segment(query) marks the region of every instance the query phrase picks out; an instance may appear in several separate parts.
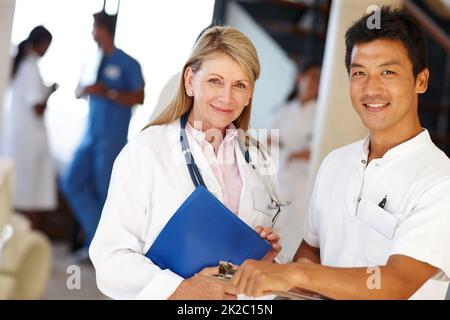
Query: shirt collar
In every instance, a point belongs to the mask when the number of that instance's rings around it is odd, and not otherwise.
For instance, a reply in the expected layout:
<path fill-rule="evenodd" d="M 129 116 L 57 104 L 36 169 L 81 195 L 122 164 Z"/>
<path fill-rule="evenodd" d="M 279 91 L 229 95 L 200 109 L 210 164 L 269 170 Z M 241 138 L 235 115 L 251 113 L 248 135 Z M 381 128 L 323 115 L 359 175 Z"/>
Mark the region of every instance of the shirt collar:
<path fill-rule="evenodd" d="M 430 137 L 428 130 L 423 128 L 423 131 L 414 137 L 394 147 L 387 151 L 381 159 L 388 160 L 394 158 L 401 158 L 406 157 L 419 151 L 427 147 L 433 143 Z M 363 140 L 360 158 L 357 160 L 366 163 L 363 161 L 367 161 L 369 153 L 370 139 L 370 134 Z"/>
<path fill-rule="evenodd" d="M 102 50 L 102 53 L 105 58 L 109 58 L 114 56 L 118 54 L 120 49 L 119 49 L 116 47 L 114 47 L 112 51 L 108 54 L 105 54 Z"/>
<path fill-rule="evenodd" d="M 238 131 L 233 123 L 230 123 L 227 127 L 225 131 L 225 136 L 222 143 L 226 143 L 232 141 L 236 139 L 238 135 Z M 202 141 L 206 141 L 205 136 L 205 132 L 198 130 L 192 126 L 188 123 L 187 122 L 186 127 L 187 132 L 193 136 L 197 142 L 201 143 Z"/>

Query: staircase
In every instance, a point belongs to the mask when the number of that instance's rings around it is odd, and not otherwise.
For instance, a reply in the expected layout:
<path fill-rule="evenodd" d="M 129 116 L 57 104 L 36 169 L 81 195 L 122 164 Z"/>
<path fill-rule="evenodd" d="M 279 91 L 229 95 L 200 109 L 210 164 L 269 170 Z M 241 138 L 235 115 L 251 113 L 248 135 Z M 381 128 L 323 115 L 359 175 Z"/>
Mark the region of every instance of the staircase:
<path fill-rule="evenodd" d="M 419 105 L 419 112 L 422 126 L 428 129 L 435 144 L 450 157 L 450 33 L 450 12 L 446 14 L 439 12 L 433 11 L 429 5 L 430 0 L 416 0 L 414 1 L 405 1 L 405 8 L 418 19 L 425 31 L 427 39 L 428 55 L 428 61 L 430 73 L 430 79 L 428 89 L 426 93 L 420 96 Z M 435 4 L 439 1 L 435 0 Z"/>
<path fill-rule="evenodd" d="M 241 0 L 236 2 L 242 6 L 253 18 L 284 50 L 290 58 L 299 64 L 306 60 L 313 59 L 321 62 L 323 56 L 324 50 L 327 26 L 331 0 L 306 0 L 298 1 L 276 0 Z"/>

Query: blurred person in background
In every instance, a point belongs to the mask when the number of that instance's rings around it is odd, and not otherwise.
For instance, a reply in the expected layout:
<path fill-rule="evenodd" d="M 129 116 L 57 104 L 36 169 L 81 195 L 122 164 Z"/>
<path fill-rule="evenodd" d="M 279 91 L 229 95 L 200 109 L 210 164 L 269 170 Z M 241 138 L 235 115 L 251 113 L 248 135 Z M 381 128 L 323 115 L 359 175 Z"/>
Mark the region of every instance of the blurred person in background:
<path fill-rule="evenodd" d="M 33 227 L 39 227 L 39 218 L 43 211 L 51 211 L 57 208 L 56 174 L 52 164 L 47 133 L 44 121 L 44 115 L 48 99 L 57 87 L 56 83 L 48 88 L 43 82 L 38 65 L 39 59 L 45 55 L 52 41 L 52 34 L 42 26 L 37 26 L 32 30 L 27 38 L 19 44 L 16 55 L 13 62 L 12 75 L 9 97 L 6 107 L 4 152 L 7 157 L 11 157 L 15 163 L 15 179 L 13 195 L 13 205 L 16 210 L 27 215 L 30 219 Z"/>
<path fill-rule="evenodd" d="M 95 83 L 81 88 L 77 92 L 77 97 L 89 97 L 89 111 L 87 128 L 83 138 L 67 170 L 61 177 L 61 188 L 85 236 L 84 247 L 78 252 L 80 259 L 87 258 L 87 249 L 95 233 L 106 197 L 113 164 L 116 157 L 127 142 L 128 129 L 131 116 L 131 110 L 134 105 L 144 103 L 144 81 L 139 63 L 123 51 L 115 47 L 114 40 L 116 18 L 101 11 L 93 15 L 94 23 L 92 35 L 102 52 L 102 58 L 99 66 Z"/>
<path fill-rule="evenodd" d="M 305 191 L 308 178 L 308 167 L 310 155 L 310 146 L 312 138 L 320 78 L 321 65 L 317 62 L 311 61 L 306 61 L 299 69 L 294 89 L 288 98 L 288 102 L 279 108 L 272 124 L 272 128 L 280 130 L 279 142 L 280 156 L 280 170 L 278 175 L 282 194 L 292 203 L 285 209 L 292 213 L 285 215 L 292 219 L 295 217 L 296 221 L 290 224 L 296 230 L 289 233 L 295 239 L 290 239 L 284 238 L 283 245 L 292 258 L 302 238 L 302 232 L 304 221 L 307 200 Z"/>

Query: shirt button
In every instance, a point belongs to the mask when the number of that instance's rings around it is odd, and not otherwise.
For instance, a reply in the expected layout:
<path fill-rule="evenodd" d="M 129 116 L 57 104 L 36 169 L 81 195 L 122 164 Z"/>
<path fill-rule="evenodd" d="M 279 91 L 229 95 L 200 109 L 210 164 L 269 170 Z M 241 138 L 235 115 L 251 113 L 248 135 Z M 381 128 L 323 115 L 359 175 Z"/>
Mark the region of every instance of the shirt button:
<path fill-rule="evenodd" d="M 361 161 L 362 164 L 366 164 L 366 160 L 364 159 L 362 160 Z"/>

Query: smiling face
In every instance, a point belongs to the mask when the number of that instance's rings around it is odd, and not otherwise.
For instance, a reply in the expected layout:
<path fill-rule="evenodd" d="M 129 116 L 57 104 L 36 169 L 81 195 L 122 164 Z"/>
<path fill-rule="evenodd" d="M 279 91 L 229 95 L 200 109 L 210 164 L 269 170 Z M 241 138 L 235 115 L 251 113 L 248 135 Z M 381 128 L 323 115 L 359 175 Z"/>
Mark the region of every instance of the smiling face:
<path fill-rule="evenodd" d="M 405 47 L 399 40 L 379 39 L 370 42 L 355 45 L 352 50 L 350 70 L 350 93 L 353 106 L 366 127 L 373 133 L 382 132 L 394 134 L 419 124 L 418 113 L 418 94 L 425 92 L 427 88 L 428 76 L 428 69 L 423 70 L 415 79 L 413 73 L 412 65 Z"/>
<path fill-rule="evenodd" d="M 222 54 L 203 61 L 199 69 L 195 73 L 189 66 L 186 70 L 185 75 L 185 87 L 188 95 L 193 95 L 193 105 L 191 116 L 194 121 L 201 121 L 203 131 L 211 128 L 218 129 L 223 131 L 229 124 L 236 120 L 250 102 L 252 94 L 252 84 L 248 76 L 237 62 L 228 55 Z"/>

